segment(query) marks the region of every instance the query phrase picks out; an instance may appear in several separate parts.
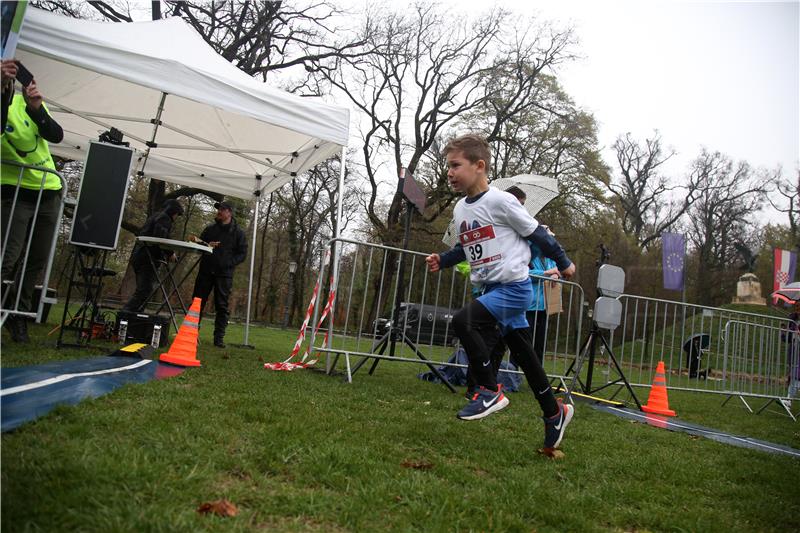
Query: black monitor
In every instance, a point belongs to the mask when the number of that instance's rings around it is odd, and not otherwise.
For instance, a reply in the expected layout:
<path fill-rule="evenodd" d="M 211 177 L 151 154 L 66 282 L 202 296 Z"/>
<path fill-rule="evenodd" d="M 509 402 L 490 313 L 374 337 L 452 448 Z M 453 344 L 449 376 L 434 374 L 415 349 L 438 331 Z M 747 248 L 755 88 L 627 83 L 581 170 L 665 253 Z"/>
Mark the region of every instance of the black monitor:
<path fill-rule="evenodd" d="M 88 151 L 83 171 L 77 203 L 74 214 L 69 242 L 75 245 L 110 250 L 116 249 L 126 199 L 131 166 L 133 158 L 133 150 L 127 147 L 98 142 L 91 142 Z"/>

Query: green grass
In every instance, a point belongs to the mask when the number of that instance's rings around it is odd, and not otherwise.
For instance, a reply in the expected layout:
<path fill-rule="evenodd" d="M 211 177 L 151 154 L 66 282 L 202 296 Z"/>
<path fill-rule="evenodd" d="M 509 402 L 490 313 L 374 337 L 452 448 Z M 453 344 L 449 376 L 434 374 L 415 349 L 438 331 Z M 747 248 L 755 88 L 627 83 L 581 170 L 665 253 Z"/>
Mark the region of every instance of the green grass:
<path fill-rule="evenodd" d="M 570 531 L 788 531 L 800 529 L 800 487 L 795 481 L 800 463 L 794 459 L 733 447 L 624 421 L 581 405 L 563 445 L 567 458 L 553 462 L 536 454 L 543 433 L 537 407 L 530 393 L 512 394 L 509 409 L 478 423 L 457 422 L 454 415 L 464 398 L 414 378 L 424 367 L 382 361 L 374 377 L 360 372 L 351 386 L 316 371 L 270 372 L 261 363 L 285 358 L 294 342 L 293 332 L 255 328 L 250 338 L 258 350 L 211 348 L 210 328 L 202 329 L 201 366 L 169 380 L 126 386 L 102 398 L 59 409 L 2 437 L 2 531 L 20 531 Z M 670 392 L 670 403 L 683 419 L 800 448 L 800 425 L 771 409 L 756 417 L 717 396 Z M 33 327 L 34 345 L 12 346 L 3 332 L 3 367 L 87 356 L 86 351 L 54 350 L 54 337 L 44 338 L 47 326 Z M 202 502 L 227 497 L 241 509 L 237 517 L 199 516 L 195 510 Z M 425 471 L 401 466 L 406 461 L 433 465 Z M 241 328 L 231 326 L 228 342 L 241 340 Z"/>

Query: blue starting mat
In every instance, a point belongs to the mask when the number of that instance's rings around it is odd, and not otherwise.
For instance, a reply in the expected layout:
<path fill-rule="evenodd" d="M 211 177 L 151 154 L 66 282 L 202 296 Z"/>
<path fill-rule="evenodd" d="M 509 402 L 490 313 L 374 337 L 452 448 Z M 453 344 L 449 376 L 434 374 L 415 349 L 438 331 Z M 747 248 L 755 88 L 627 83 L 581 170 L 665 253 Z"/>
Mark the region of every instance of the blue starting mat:
<path fill-rule="evenodd" d="M 46 414 L 59 405 L 74 405 L 85 399 L 103 396 L 128 383 L 142 383 L 174 376 L 182 372 L 183 368 L 142 358 L 151 353 L 148 345 L 135 344 L 124 347 L 110 355 L 49 363 L 40 365 L 2 369 L 0 379 L 0 399 L 2 415 L 1 431 L 6 432 Z"/>

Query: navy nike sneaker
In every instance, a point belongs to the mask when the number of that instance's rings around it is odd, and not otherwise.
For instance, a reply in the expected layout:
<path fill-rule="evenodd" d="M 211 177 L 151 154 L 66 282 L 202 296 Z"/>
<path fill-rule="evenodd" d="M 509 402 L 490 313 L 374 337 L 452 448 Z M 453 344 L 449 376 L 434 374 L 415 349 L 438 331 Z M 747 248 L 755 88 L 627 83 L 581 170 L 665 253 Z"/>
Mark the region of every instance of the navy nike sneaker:
<path fill-rule="evenodd" d="M 506 407 L 509 402 L 508 398 L 504 395 L 500 386 L 496 392 L 480 387 L 474 393 L 469 403 L 462 409 L 458 412 L 457 417 L 462 420 L 477 420 L 487 416 Z"/>
<path fill-rule="evenodd" d="M 551 417 L 543 417 L 545 424 L 545 430 L 544 449 L 554 449 L 558 447 L 562 441 L 565 429 L 572 419 L 574 412 L 574 406 L 562 403 L 560 398 L 558 401 L 559 413 Z"/>

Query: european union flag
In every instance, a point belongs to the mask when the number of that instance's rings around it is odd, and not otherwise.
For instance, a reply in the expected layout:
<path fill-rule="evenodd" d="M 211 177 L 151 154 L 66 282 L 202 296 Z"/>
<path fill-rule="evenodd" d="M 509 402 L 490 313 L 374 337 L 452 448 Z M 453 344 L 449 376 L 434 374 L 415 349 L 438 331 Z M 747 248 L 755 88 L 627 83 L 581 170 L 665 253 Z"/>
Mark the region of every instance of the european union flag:
<path fill-rule="evenodd" d="M 662 264 L 664 288 L 671 290 L 684 290 L 685 249 L 685 235 L 677 233 L 662 233 Z"/>

